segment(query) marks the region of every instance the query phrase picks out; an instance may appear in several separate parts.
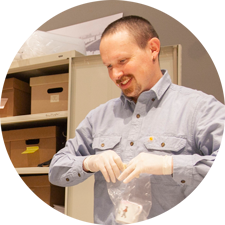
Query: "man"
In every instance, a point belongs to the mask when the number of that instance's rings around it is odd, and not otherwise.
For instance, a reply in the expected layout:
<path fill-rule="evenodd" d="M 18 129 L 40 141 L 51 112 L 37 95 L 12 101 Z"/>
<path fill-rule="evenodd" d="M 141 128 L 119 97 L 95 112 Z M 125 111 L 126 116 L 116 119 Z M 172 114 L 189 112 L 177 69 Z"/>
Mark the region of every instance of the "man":
<path fill-rule="evenodd" d="M 78 127 L 75 138 L 67 141 L 66 146 L 54 156 L 50 167 L 49 178 L 52 183 L 61 186 L 73 186 L 83 181 L 94 174 L 95 178 L 95 199 L 94 206 L 95 223 L 102 224 L 116 224 L 113 212 L 113 205 L 109 197 L 107 189 L 107 182 L 116 182 L 117 179 L 126 183 L 144 173 L 149 175 L 151 183 L 152 201 L 152 207 L 148 219 L 156 216 L 170 209 L 181 201 L 195 189 L 205 176 L 210 168 L 217 154 L 222 137 L 225 117 L 225 107 L 212 96 L 207 95 L 199 91 L 193 90 L 172 84 L 168 71 L 160 69 L 159 62 L 160 42 L 157 34 L 151 24 L 144 19 L 136 16 L 128 16 L 115 21 L 107 27 L 102 35 L 100 46 L 100 51 L 103 63 L 107 66 L 109 75 L 112 80 L 122 91 L 121 98 L 111 100 L 91 111 Z M 123 169 L 126 162 L 127 168 Z"/>

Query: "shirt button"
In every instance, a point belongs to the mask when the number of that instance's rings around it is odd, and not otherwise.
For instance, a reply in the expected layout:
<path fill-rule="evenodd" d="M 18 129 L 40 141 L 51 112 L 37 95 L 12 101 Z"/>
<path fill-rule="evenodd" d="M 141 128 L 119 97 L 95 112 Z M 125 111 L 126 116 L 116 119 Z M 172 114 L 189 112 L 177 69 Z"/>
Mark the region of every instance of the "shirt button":
<path fill-rule="evenodd" d="M 102 142 L 101 147 L 104 147 L 106 145 L 103 143 Z"/>
<path fill-rule="evenodd" d="M 67 183 L 69 180 L 69 178 L 66 178 Z"/>
<path fill-rule="evenodd" d="M 82 174 L 78 173 L 78 176 L 81 177 L 81 175 Z"/>
<path fill-rule="evenodd" d="M 130 142 L 130 146 L 133 146 L 135 144 L 132 142 Z"/>
<path fill-rule="evenodd" d="M 155 101 L 155 98 L 152 98 L 152 101 Z"/>
<path fill-rule="evenodd" d="M 181 180 L 181 183 L 185 183 L 185 180 Z"/>
<path fill-rule="evenodd" d="M 136 118 L 140 118 L 140 114 L 138 114 L 137 113 Z"/>
<path fill-rule="evenodd" d="M 164 141 L 162 144 L 161 142 L 161 147 L 164 147 L 165 145 Z"/>

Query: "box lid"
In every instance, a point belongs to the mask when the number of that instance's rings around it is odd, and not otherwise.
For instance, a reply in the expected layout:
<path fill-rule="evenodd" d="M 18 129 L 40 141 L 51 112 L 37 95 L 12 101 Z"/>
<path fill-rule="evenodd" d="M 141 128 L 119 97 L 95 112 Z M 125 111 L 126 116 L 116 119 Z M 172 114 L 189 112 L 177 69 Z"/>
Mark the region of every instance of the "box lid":
<path fill-rule="evenodd" d="M 18 89 L 25 92 L 30 93 L 31 91 L 29 84 L 16 78 L 7 78 L 4 83 L 3 90 Z"/>
<path fill-rule="evenodd" d="M 24 188 L 41 187 L 48 187 L 51 185 L 48 179 L 48 175 L 38 175 L 28 176 L 24 175 L 26 176 L 18 176 L 6 177 L 5 180 L 5 188 Z"/>
<path fill-rule="evenodd" d="M 44 85 L 46 84 L 55 83 L 59 83 L 68 82 L 68 73 L 63 73 L 65 74 L 50 75 L 46 76 L 32 77 L 30 79 L 30 86 Z"/>
<path fill-rule="evenodd" d="M 2 132 L 3 136 L 3 138 L 5 142 L 10 141 L 26 140 L 33 139 L 48 138 L 57 137 L 58 135 L 58 128 L 55 126 L 51 126 L 47 127 L 42 127 L 32 128 L 20 129 L 16 130 L 4 131 Z"/>

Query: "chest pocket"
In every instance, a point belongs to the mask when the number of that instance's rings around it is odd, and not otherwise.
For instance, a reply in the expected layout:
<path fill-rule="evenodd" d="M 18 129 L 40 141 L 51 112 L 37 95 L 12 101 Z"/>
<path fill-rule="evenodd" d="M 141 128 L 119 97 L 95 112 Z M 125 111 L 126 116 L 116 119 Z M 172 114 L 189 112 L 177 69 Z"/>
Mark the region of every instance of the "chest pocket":
<path fill-rule="evenodd" d="M 107 150 L 112 150 L 120 143 L 121 139 L 121 137 L 119 136 L 112 136 L 108 137 L 107 135 L 107 137 L 101 136 L 103 137 L 98 137 L 94 138 L 92 146 L 93 149 L 98 151 L 98 150 L 102 151 Z"/>
<path fill-rule="evenodd" d="M 155 151 L 153 150 L 160 151 L 164 151 L 169 153 L 170 151 L 174 154 L 178 153 L 180 151 L 185 148 L 187 140 L 183 138 L 172 137 L 164 136 L 153 136 L 151 137 L 145 138 L 144 144 L 147 149 L 150 150 Z"/>

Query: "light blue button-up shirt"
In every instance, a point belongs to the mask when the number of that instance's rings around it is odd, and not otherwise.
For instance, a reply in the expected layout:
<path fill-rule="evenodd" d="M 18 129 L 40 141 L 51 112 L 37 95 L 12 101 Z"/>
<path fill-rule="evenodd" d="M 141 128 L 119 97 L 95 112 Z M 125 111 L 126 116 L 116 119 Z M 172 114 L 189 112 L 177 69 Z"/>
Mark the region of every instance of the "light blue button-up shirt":
<path fill-rule="evenodd" d="M 225 122 L 225 108 L 223 104 L 218 101 L 212 96 L 204 94 L 203 92 L 194 90 L 173 84 L 167 71 L 162 70 L 163 76 L 151 90 L 143 92 L 139 97 L 136 104 L 122 94 L 120 98 L 113 99 L 91 111 L 76 129 L 76 134 L 75 138 L 68 140 L 65 147 L 56 154 L 52 160 L 50 167 L 49 178 L 51 183 L 60 186 L 72 186 L 78 184 L 94 174 L 95 178 L 94 195 L 94 222 L 99 224 L 110 225 L 116 224 L 113 213 L 113 204 L 109 198 L 106 181 L 100 172 L 94 173 L 88 173 L 83 170 L 82 165 L 83 161 L 88 155 L 99 154 L 104 151 L 111 150 L 115 151 L 121 158 L 123 162 L 127 163 L 141 152 L 145 152 L 160 155 L 171 155 L 173 158 L 173 176 L 169 175 L 149 175 L 151 181 L 152 203 L 152 207 L 148 219 L 156 216 L 170 209 L 179 203 L 194 190 L 206 175 L 216 157 L 222 139 L 224 120 Z"/>

